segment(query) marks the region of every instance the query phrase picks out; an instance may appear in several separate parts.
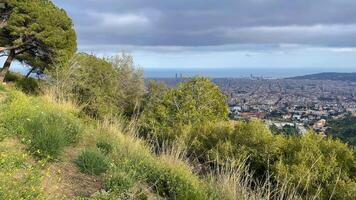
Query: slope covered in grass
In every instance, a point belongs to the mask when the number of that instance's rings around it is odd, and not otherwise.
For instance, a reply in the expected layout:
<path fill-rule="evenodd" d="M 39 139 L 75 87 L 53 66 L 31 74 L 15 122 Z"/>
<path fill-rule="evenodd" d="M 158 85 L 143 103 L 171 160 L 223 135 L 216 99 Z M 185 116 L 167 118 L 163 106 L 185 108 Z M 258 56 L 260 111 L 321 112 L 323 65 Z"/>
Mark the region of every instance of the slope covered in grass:
<path fill-rule="evenodd" d="M 5 138 L 0 143 L 0 199 L 43 199 L 43 193 L 41 185 L 42 177 L 42 172 L 44 164 L 43 162 L 35 162 L 31 156 L 26 152 L 25 147 L 21 144 L 15 139 L 11 138 Z"/>
<path fill-rule="evenodd" d="M 12 91 L 6 94 L 0 107 L 0 118 L 2 141 L 6 143 L 11 139 L 16 145 L 12 148 L 1 148 L 1 173 L 7 174 L 1 181 L 0 188 L 7 192 L 2 194 L 12 198 L 36 199 L 48 197 L 62 197 L 66 198 L 85 197 L 112 199 L 122 198 L 127 199 L 155 199 L 159 198 L 178 199 L 217 199 L 219 194 L 207 181 L 194 173 L 189 165 L 172 154 L 155 155 L 151 150 L 150 146 L 135 136 L 135 131 L 124 126 L 122 122 L 105 121 L 99 122 L 85 118 L 80 118 L 75 107 L 56 103 L 49 98 L 28 96 L 18 91 Z M 100 170 L 86 175 L 87 170 L 80 170 L 84 165 L 75 165 L 84 159 L 87 165 L 93 153 L 86 153 L 90 149 L 95 152 L 95 162 L 101 162 L 100 159 L 105 159 L 105 170 Z M 97 191 L 86 191 L 72 192 L 82 186 L 70 184 L 76 178 L 72 172 L 90 178 L 83 178 L 83 180 L 96 182 L 95 187 Z M 17 167 L 22 171 L 20 177 L 24 181 L 17 181 L 13 179 L 18 172 Z M 98 163 L 94 163 L 93 167 L 98 167 Z M 63 184 L 67 184 L 73 188 L 68 188 Z M 21 144 L 21 149 L 15 146 Z M 12 190 L 6 188 L 11 185 Z"/>

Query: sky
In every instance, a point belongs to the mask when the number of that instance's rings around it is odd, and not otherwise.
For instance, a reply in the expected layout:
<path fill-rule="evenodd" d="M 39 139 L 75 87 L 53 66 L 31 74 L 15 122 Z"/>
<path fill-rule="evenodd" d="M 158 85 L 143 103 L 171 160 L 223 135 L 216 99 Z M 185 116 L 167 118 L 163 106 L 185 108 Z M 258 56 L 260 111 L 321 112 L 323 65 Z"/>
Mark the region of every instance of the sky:
<path fill-rule="evenodd" d="M 78 38 L 78 50 L 93 53 L 102 56 L 110 56 L 123 51 L 133 54 L 137 64 L 144 68 L 195 68 L 274 68 L 281 69 L 316 68 L 333 70 L 338 69 L 356 70 L 356 0 L 351 0 L 54 0 L 55 4 L 65 9 L 73 19 Z"/>

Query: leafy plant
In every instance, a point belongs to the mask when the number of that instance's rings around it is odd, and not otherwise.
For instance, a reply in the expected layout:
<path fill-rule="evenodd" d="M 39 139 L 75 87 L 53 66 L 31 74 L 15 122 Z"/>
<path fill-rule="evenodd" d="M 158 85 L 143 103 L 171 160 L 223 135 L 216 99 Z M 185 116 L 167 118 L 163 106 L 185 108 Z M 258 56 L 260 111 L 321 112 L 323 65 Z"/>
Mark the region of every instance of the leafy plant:
<path fill-rule="evenodd" d="M 76 158 L 75 162 L 82 172 L 92 175 L 99 175 L 105 172 L 109 169 L 109 163 L 106 157 L 99 150 L 95 149 L 86 149 Z"/>
<path fill-rule="evenodd" d="M 147 97 L 148 101 L 146 102 L 141 121 L 142 121 L 142 135 L 151 135 L 158 139 L 159 143 L 166 142 L 171 142 L 178 138 L 185 137 L 182 133 L 187 126 L 191 126 L 202 124 L 208 122 L 215 122 L 225 120 L 227 120 L 228 110 L 226 102 L 226 98 L 221 92 L 218 87 L 208 79 L 203 77 L 198 77 L 190 79 L 186 82 L 182 83 L 176 88 L 171 89 L 162 94 L 153 94 Z M 162 95 L 161 99 L 156 98 Z"/>

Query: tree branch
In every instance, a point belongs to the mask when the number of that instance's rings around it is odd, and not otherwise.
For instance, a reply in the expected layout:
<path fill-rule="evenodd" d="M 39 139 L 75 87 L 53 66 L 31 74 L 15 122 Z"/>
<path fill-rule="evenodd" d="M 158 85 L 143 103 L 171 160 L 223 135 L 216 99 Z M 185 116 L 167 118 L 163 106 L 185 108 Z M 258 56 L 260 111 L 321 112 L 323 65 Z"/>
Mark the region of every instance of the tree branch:
<path fill-rule="evenodd" d="M 16 45 L 8 47 L 0 47 L 0 53 L 5 52 L 3 51 L 16 50 L 23 47 L 24 46 L 31 43 L 33 41 L 28 41 L 26 42 L 25 42 L 19 45 Z"/>
<path fill-rule="evenodd" d="M 18 55 L 30 50 L 34 48 L 32 47 L 28 48 L 20 49 L 17 53 L 16 51 L 15 55 Z"/>

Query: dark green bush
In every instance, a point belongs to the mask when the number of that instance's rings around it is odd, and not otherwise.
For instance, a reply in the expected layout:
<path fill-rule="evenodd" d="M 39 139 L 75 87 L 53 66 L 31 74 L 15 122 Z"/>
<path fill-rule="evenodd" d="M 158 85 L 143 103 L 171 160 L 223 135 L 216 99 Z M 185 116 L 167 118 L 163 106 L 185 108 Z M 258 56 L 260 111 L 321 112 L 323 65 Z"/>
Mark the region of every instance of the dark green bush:
<path fill-rule="evenodd" d="M 109 169 L 109 163 L 107 159 L 103 153 L 96 149 L 86 149 L 76 158 L 75 162 L 82 172 L 92 175 L 99 175 L 105 172 Z"/>
<path fill-rule="evenodd" d="M 16 87 L 22 91 L 27 94 L 38 94 L 40 90 L 39 84 L 37 80 L 33 78 L 29 77 L 30 78 L 22 78 L 16 81 Z"/>
<path fill-rule="evenodd" d="M 23 78 L 23 75 L 22 75 L 18 73 L 12 72 L 10 72 L 6 74 L 5 77 L 4 81 L 7 82 L 15 82 Z"/>
<path fill-rule="evenodd" d="M 98 141 L 96 145 L 99 150 L 104 154 L 106 155 L 110 153 L 111 153 L 113 148 L 111 143 L 107 141 L 103 140 L 99 140 L 101 141 Z"/>

